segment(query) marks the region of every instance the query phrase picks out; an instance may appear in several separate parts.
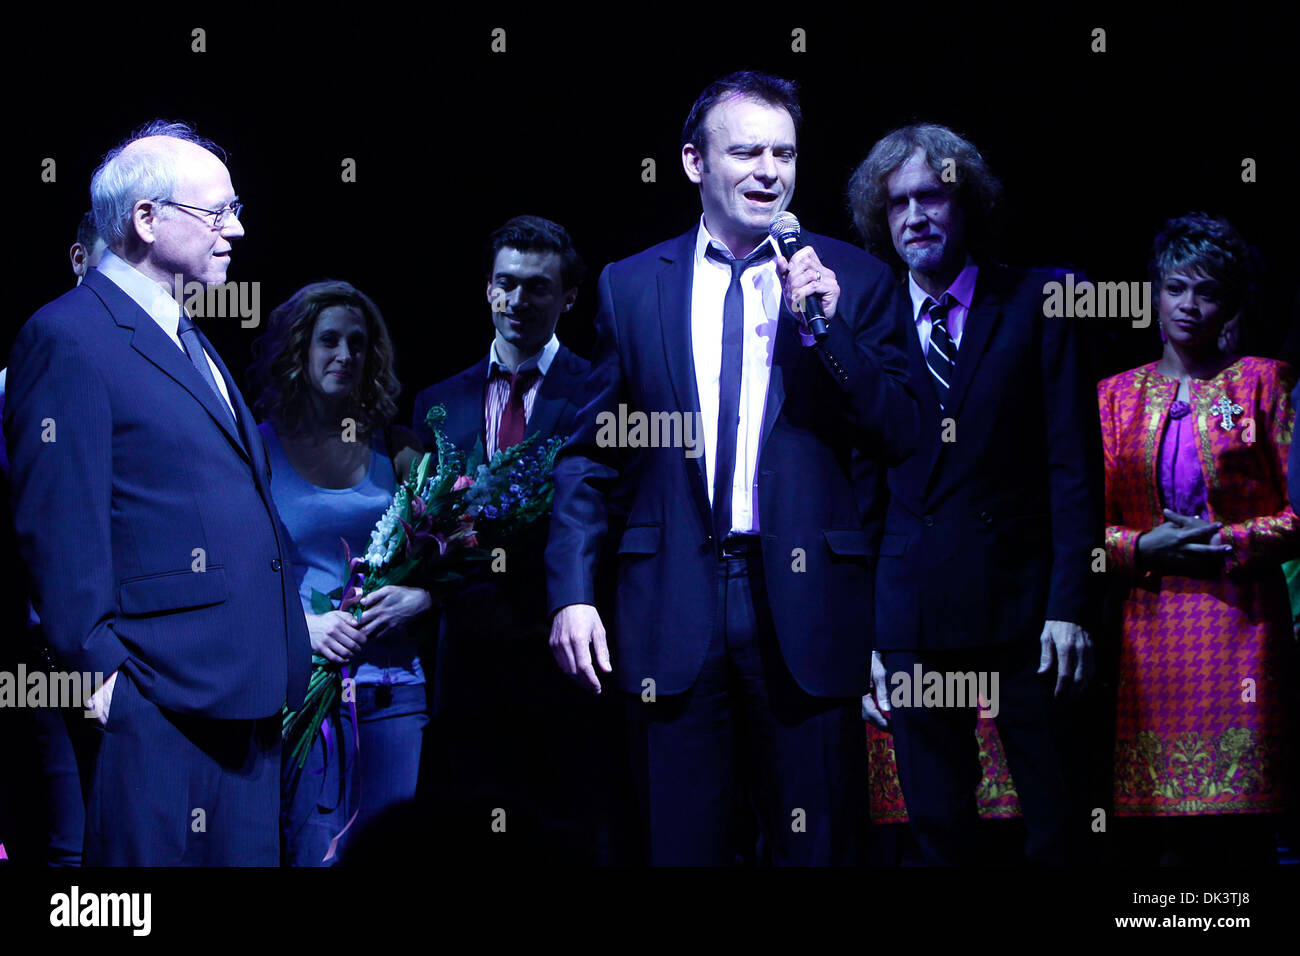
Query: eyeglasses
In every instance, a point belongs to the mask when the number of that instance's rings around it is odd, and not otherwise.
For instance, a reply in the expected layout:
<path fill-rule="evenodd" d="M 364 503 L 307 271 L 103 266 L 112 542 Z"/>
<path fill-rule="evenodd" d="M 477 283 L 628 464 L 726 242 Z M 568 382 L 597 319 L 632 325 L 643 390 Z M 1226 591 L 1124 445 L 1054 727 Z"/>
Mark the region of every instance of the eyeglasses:
<path fill-rule="evenodd" d="M 226 204 L 215 210 L 192 206 L 165 199 L 155 199 L 154 201 L 167 205 L 175 206 L 183 209 L 202 213 L 214 217 L 210 223 L 213 228 L 221 228 L 228 215 L 238 219 L 243 208 L 243 204 L 237 201 Z M 197 216 L 195 217 L 202 219 L 205 217 Z"/>

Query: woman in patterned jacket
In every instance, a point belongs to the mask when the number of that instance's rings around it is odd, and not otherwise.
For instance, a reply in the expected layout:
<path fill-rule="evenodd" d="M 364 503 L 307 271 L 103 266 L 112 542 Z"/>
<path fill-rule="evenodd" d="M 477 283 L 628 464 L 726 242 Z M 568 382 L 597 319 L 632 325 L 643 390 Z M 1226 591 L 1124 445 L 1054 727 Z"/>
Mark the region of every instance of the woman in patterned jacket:
<path fill-rule="evenodd" d="M 1120 817 L 1147 818 L 1140 824 L 1126 824 L 1131 862 L 1167 863 L 1273 862 L 1273 816 L 1289 806 L 1283 749 L 1291 683 L 1292 621 L 1280 562 L 1300 554 L 1300 525 L 1287 500 L 1287 461 L 1294 417 L 1289 398 L 1295 373 L 1282 362 L 1236 355 L 1234 338 L 1223 331 L 1242 311 L 1250 287 L 1247 247 L 1227 221 L 1197 214 L 1169 221 L 1154 243 L 1151 274 L 1164 348 L 1160 360 L 1100 382 L 1099 401 L 1105 454 L 1107 572 L 1122 575 L 1125 588 L 1118 688 L 1113 812 Z"/>

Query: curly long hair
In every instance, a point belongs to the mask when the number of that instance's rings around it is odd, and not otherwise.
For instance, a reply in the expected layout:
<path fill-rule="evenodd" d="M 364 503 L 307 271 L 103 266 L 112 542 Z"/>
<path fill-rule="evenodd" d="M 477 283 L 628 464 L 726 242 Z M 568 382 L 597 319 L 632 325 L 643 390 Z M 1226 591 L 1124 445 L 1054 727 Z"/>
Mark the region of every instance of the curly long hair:
<path fill-rule="evenodd" d="M 901 267 L 902 263 L 894 247 L 887 220 L 888 194 L 885 181 L 920 148 L 928 165 L 942 181 L 946 160 L 951 160 L 955 182 L 949 188 L 965 219 L 965 244 L 976 262 L 995 261 L 1002 208 L 1002 186 L 974 145 L 947 127 L 936 124 L 918 123 L 893 130 L 876 143 L 851 177 L 847 191 L 848 202 L 855 223 L 868 251 L 885 261 Z"/>
<path fill-rule="evenodd" d="M 371 298 L 345 281 L 327 280 L 305 285 L 270 313 L 266 330 L 252 345 L 253 360 L 248 372 L 249 394 L 256 396 L 253 407 L 260 418 L 272 421 L 278 430 L 287 435 L 305 435 L 308 431 L 310 385 L 307 370 L 310 347 L 317 319 L 330 306 L 344 306 L 355 310 L 363 317 L 367 330 L 367 348 L 362 373 L 347 400 L 345 414 L 356 421 L 358 432 L 368 436 L 374 429 L 386 427 L 396 414 L 400 384 L 395 374 L 392 342 L 380 311 Z"/>

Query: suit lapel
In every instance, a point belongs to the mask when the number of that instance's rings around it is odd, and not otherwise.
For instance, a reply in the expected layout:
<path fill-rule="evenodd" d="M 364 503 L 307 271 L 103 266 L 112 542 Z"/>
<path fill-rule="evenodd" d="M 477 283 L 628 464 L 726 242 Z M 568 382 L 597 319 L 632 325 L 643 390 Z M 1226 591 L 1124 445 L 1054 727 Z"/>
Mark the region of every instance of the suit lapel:
<path fill-rule="evenodd" d="M 941 422 L 947 413 L 940 408 L 935 383 L 922 351 L 916 325 L 913 303 L 909 291 L 905 277 L 899 299 L 900 320 L 906 331 L 910 375 L 919 404 L 920 419 L 924 435 L 918 454 L 927 456 L 925 475 L 932 478 L 943 447 L 940 437 Z"/>
<path fill-rule="evenodd" d="M 230 417 L 229 411 L 218 404 L 221 400 L 211 389 L 178 346 L 141 307 L 113 282 L 95 270 L 89 270 L 84 280 L 106 305 L 118 326 L 132 330 L 131 347 L 188 392 L 204 409 L 243 457 L 250 461 L 245 444 Z M 238 390 L 231 388 L 229 377 L 215 352 L 211 350 L 214 359 L 226 376 L 233 403 Z"/>
<path fill-rule="evenodd" d="M 657 286 L 660 324 L 668 375 L 678 409 L 685 415 L 692 415 L 699 423 L 700 411 L 696 371 L 694 366 L 691 330 L 693 291 L 694 252 L 697 229 L 692 229 L 678 239 L 672 256 L 657 275 Z M 702 454 L 692 458 L 683 455 L 690 485 L 706 526 L 712 528 L 712 516 L 707 489 L 705 458 Z"/>
<path fill-rule="evenodd" d="M 786 378 L 803 354 L 804 348 L 797 327 L 798 319 L 787 307 L 783 294 L 778 287 L 779 307 L 776 333 L 759 444 L 759 462 L 769 436 L 783 406 L 786 394 Z M 816 235 L 805 233 L 808 244 L 813 246 L 819 252 Z"/>
<path fill-rule="evenodd" d="M 448 437 L 457 448 L 468 453 L 477 443 L 486 447 L 485 402 L 490 362 L 485 358 L 464 374 L 456 390 L 459 394 L 447 409 L 448 416 L 445 422 L 445 430 Z"/>
<path fill-rule="evenodd" d="M 761 461 L 764 448 L 784 403 L 786 393 L 785 382 L 787 369 L 793 369 L 803 347 L 796 329 L 797 318 L 786 306 L 782 295 L 777 323 L 776 336 L 765 403 L 759 446 L 759 461 Z"/>
<path fill-rule="evenodd" d="M 938 413 L 939 418 L 958 418 L 978 365 L 990 342 L 1000 320 L 1002 302 L 997 290 L 996 273 L 993 267 L 984 267 L 977 275 L 973 305 L 967 316 L 957 357 L 948 406 Z M 946 449 L 953 443 L 941 441 L 936 433 L 935 446 L 926 487 L 927 493 L 932 490 L 940 472 L 939 465 Z"/>
<path fill-rule="evenodd" d="M 227 391 L 236 414 L 239 429 L 244 448 L 256 467 L 259 463 L 260 454 L 254 451 L 261 448 L 261 442 L 254 440 L 258 437 L 253 434 L 256 428 L 254 417 L 244 400 L 240 391 L 220 356 L 200 330 L 199 337 L 202 344 L 211 356 L 225 382 Z"/>
<path fill-rule="evenodd" d="M 564 410 L 574 393 L 575 376 L 571 368 L 572 353 L 562 345 L 542 381 L 536 397 L 525 435 L 540 434 L 542 442 L 553 436 Z"/>
<path fill-rule="evenodd" d="M 955 417 L 959 414 L 974 373 L 991 339 L 1001 315 L 1001 298 L 997 292 L 994 271 L 991 267 L 986 267 L 977 274 L 973 305 L 967 317 L 958 353 L 948 405 L 945 411 Z"/>

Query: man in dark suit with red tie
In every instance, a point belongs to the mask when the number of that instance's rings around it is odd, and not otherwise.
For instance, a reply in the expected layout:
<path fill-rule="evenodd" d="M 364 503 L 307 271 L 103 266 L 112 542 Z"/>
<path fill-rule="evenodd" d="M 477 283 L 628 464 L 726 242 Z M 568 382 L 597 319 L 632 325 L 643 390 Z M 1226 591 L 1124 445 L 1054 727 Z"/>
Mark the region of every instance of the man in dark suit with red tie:
<path fill-rule="evenodd" d="M 243 235 L 238 199 L 216 147 L 184 125 L 155 121 L 106 156 L 91 181 L 96 227 L 109 249 L 77 288 L 41 309 L 24 325 L 13 346 L 3 420 L 10 457 L 16 530 L 44 633 L 65 668 L 108 677 L 91 704 L 103 728 L 88 796 L 84 863 L 91 865 L 277 865 L 279 857 L 280 714 L 284 704 L 301 705 L 311 660 L 305 622 L 287 563 L 287 539 L 270 495 L 267 457 L 255 422 L 223 362 L 172 294 L 179 284 L 224 282 L 234 239 Z"/>
<path fill-rule="evenodd" d="M 631 711 L 633 751 L 651 862 L 656 865 L 729 865 L 737 855 L 736 794 L 744 792 L 758 814 L 765 848 L 776 863 L 818 865 L 853 862 L 865 792 L 860 779 L 867 758 L 858 702 L 867 685 L 872 620 L 868 540 L 854 487 L 853 457 L 894 464 L 909 453 L 916 434 L 916 404 L 907 387 L 905 344 L 896 324 L 896 289 L 883 263 L 844 243 L 805 232 L 806 246 L 786 262 L 767 235 L 772 218 L 788 206 L 794 189 L 800 109 L 793 83 L 771 75 L 738 72 L 712 84 L 699 96 L 684 125 L 682 155 L 685 174 L 698 187 L 704 214 L 686 233 L 605 268 L 599 283 L 600 305 L 590 399 L 556 468 L 556 499 L 547 554 L 552 650 L 561 669 L 595 693 L 609 674 Z M 628 505 L 627 527 L 617 539 L 617 591 L 607 636 L 594 582 L 614 494 Z M 795 313 L 811 294 L 821 295 L 830 333 L 820 343 Z"/>
<path fill-rule="evenodd" d="M 925 701 L 916 680 L 935 673 L 956 692 L 956 675 L 974 675 L 999 730 L 1025 818 L 1029 860 L 1060 865 L 1091 822 L 1082 813 L 1072 816 L 1067 761 L 1053 697 L 1082 685 L 1091 674 L 1091 641 L 1084 626 L 1099 597 L 1100 576 L 1091 568 L 1101 541 L 1100 440 L 1093 387 L 1071 323 L 1042 315 L 1047 272 L 1008 270 L 991 262 L 991 244 L 1001 188 L 975 147 L 943 126 L 917 125 L 894 131 L 876 144 L 855 174 L 848 189 L 856 222 L 870 249 L 906 267 L 900 314 L 922 421 L 918 454 L 888 472 L 889 501 L 880 545 L 877 577 L 875 699 L 863 700 L 870 715 L 890 697 L 908 704 L 892 708 L 890 720 L 903 795 L 923 857 L 930 864 L 974 863 L 975 789 L 982 776 L 975 733 L 978 704 L 976 699 Z"/>
<path fill-rule="evenodd" d="M 585 863 L 606 859 L 610 841 L 603 835 L 607 754 L 598 758 L 590 737 L 580 755 L 569 745 L 574 734 L 599 725 L 599 704 L 586 698 L 555 672 L 546 643 L 549 629 L 542 561 L 547 532 L 544 520 L 513 544 L 482 578 L 443 606 L 436 660 L 428 763 L 421 769 L 424 786 L 456 799 L 490 798 L 507 813 L 506 833 L 514 813 L 545 829 L 537 844 Z M 496 331 L 487 355 L 468 369 L 419 393 L 412 426 L 428 448 L 436 447 L 425 417 L 432 405 L 446 408 L 445 433 L 459 450 L 481 449 L 483 461 L 533 435 L 541 442 L 573 433 L 590 364 L 560 343 L 555 331 L 562 315 L 573 308 L 584 273 L 583 263 L 564 227 L 538 216 L 517 216 L 493 232 L 489 240 L 486 297 Z"/>

